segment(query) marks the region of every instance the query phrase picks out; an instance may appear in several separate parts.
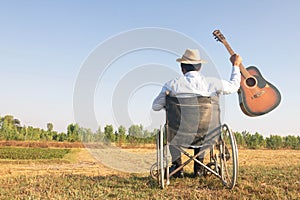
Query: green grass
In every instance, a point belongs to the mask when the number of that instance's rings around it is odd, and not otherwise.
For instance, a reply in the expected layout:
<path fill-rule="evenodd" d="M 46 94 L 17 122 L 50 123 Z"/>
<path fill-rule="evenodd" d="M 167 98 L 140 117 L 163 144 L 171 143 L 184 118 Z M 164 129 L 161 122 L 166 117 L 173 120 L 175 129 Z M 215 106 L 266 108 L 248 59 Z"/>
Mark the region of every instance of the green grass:
<path fill-rule="evenodd" d="M 196 179 L 190 178 L 176 179 L 172 179 L 170 185 L 164 190 L 158 188 L 156 181 L 149 177 L 140 175 L 108 176 L 92 176 L 69 174 L 26 176 L 25 175 L 5 178 L 0 178 L 0 199 L 95 199 L 300 199 L 299 190 L 300 187 L 299 178 L 300 165 L 287 167 L 260 167 L 256 168 L 250 167 L 242 167 L 240 171 L 238 183 L 234 190 L 229 190 L 224 188 L 218 179 L 212 176 L 207 178 Z"/>
<path fill-rule="evenodd" d="M 60 159 L 70 152 L 70 149 L 62 149 L 42 148 L 29 148 L 11 147 L 1 147 L 0 150 L 0 159 L 19 160 L 31 160 L 50 159 Z"/>

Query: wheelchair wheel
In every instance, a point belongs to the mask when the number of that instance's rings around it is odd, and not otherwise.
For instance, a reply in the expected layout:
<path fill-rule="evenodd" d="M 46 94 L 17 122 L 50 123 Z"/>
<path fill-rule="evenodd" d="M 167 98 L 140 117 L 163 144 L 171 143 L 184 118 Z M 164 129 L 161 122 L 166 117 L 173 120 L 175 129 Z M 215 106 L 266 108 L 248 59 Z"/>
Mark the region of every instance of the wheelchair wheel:
<path fill-rule="evenodd" d="M 169 184 L 168 175 L 169 174 L 168 169 L 168 162 L 167 153 L 168 149 L 167 145 L 164 145 L 164 132 L 165 127 L 163 126 L 161 126 L 160 130 L 157 135 L 156 138 L 156 154 L 157 152 L 156 159 L 157 157 L 156 163 L 153 164 L 150 169 L 150 174 L 152 178 L 157 180 L 158 185 L 163 189 L 165 186 L 165 179 L 167 179 L 166 185 L 168 185 Z"/>
<path fill-rule="evenodd" d="M 159 173 L 158 167 L 157 163 L 155 163 L 151 166 L 150 170 L 150 174 L 153 179 L 158 179 Z"/>
<path fill-rule="evenodd" d="M 164 189 L 165 184 L 164 186 L 164 126 L 162 126 L 157 136 L 157 165 L 156 163 L 157 169 L 157 173 L 158 183 L 162 189 L 163 187 Z"/>
<path fill-rule="evenodd" d="M 226 124 L 225 123 L 222 127 L 223 131 L 221 137 L 220 150 L 221 174 L 222 180 L 224 184 L 227 188 L 232 189 L 235 185 L 237 180 L 238 170 L 238 151 L 235 138 L 233 133 L 232 132 Z"/>

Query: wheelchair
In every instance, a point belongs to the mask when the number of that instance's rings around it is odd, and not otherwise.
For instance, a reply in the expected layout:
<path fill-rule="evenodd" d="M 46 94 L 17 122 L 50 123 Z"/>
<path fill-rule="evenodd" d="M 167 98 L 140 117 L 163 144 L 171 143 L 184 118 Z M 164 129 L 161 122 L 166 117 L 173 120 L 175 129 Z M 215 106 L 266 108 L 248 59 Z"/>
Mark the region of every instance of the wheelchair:
<path fill-rule="evenodd" d="M 212 175 L 221 180 L 222 184 L 229 189 L 233 189 L 236 183 L 238 174 L 238 151 L 235 137 L 228 125 L 221 124 L 220 115 L 219 96 L 211 97 L 198 96 L 188 97 L 173 97 L 167 94 L 166 97 L 166 124 L 160 128 L 156 138 L 157 162 L 150 167 L 150 175 L 155 179 L 157 179 L 158 185 L 162 188 L 170 184 L 170 178 L 185 166 L 193 161 L 198 163 L 204 170 L 203 177 Z M 187 156 L 187 160 L 173 171 L 169 172 L 169 168 L 172 162 L 169 158 L 169 148 L 171 144 L 179 150 L 183 155 Z M 199 153 L 192 155 L 188 152 L 188 149 L 194 149 L 199 147 Z M 198 159 L 200 155 L 207 159 Z M 204 160 L 209 163 L 205 164 Z"/>

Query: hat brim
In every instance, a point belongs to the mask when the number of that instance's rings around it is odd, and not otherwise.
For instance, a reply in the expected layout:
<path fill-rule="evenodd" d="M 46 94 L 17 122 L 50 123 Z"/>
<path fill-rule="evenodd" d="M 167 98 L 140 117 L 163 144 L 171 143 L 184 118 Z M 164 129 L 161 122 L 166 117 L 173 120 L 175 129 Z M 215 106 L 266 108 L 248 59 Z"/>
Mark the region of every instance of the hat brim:
<path fill-rule="evenodd" d="M 200 59 L 202 60 L 188 60 L 183 58 L 180 58 L 176 59 L 176 61 L 181 63 L 188 64 L 194 64 L 207 63 L 207 61 Z"/>

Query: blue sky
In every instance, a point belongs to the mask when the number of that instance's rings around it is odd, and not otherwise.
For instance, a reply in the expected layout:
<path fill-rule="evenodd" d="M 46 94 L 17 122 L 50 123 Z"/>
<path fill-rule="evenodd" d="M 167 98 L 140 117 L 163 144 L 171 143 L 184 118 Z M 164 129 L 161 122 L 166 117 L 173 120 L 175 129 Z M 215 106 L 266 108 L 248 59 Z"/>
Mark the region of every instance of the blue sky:
<path fill-rule="evenodd" d="M 278 108 L 264 116 L 252 118 L 246 116 L 239 110 L 237 95 L 233 94 L 226 97 L 226 109 L 224 121 L 228 123 L 234 130 L 243 131 L 258 132 L 264 135 L 277 134 L 285 135 L 289 134 L 300 135 L 299 120 L 300 109 L 298 104 L 300 96 L 296 90 L 299 71 L 298 61 L 300 50 L 299 34 L 300 2 L 295 0 L 281 1 L 277 0 L 247 1 L 150 1 L 146 2 L 138 1 L 12 1 L 0 1 L 0 70 L 0 116 L 10 114 L 21 120 L 23 124 L 46 128 L 47 122 L 52 122 L 57 131 L 66 131 L 67 124 L 75 122 L 73 107 L 73 95 L 75 83 L 83 63 L 95 48 L 109 38 L 122 32 L 138 28 L 149 27 L 157 27 L 170 29 L 182 33 L 198 42 L 213 61 L 219 71 L 221 77 L 225 79 L 229 77 L 230 68 L 229 57 L 224 47 L 213 39 L 212 31 L 218 28 L 222 31 L 233 48 L 237 52 L 243 57 L 244 65 L 254 65 L 258 67 L 266 79 L 272 83 L 281 91 L 282 101 Z M 160 90 L 159 86 L 155 85 L 138 91 L 134 94 L 129 106 L 129 112 L 135 123 L 149 123 L 149 114 L 152 101 Z M 114 63 L 116 71 L 107 71 L 107 76 L 101 81 L 102 86 L 108 86 L 118 72 L 122 67 L 122 62 L 140 64 L 149 63 L 152 55 L 156 56 L 156 62 L 160 61 L 165 64 L 163 60 L 179 72 L 178 65 L 172 57 L 163 53 L 138 52 Z M 111 111 L 111 101 L 100 99 L 104 92 L 99 85 L 95 94 L 95 114 L 101 126 L 114 123 Z M 135 66 L 127 64 L 124 70 L 131 71 L 130 66 Z M 162 112 L 154 115 L 162 116 Z M 140 62 L 135 62 L 137 56 Z"/>

